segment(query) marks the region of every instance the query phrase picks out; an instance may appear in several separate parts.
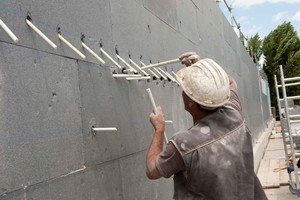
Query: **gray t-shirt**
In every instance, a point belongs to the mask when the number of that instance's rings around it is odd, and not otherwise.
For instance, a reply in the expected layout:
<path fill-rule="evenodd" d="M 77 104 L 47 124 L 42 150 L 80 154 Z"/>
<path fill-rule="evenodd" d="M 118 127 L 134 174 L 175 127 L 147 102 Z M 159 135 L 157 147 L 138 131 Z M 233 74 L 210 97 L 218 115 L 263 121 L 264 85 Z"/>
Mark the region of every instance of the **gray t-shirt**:
<path fill-rule="evenodd" d="M 168 178 L 172 176 L 172 175 L 185 170 L 185 165 L 183 160 L 180 154 L 176 148 L 175 147 L 173 143 L 169 142 L 167 146 L 164 151 L 160 153 L 156 160 L 156 166 L 160 173 L 163 177 Z M 238 110 L 242 112 L 241 105 L 238 95 L 237 90 L 231 88 L 231 95 L 229 100 L 232 104 L 230 105 L 233 106 Z"/>

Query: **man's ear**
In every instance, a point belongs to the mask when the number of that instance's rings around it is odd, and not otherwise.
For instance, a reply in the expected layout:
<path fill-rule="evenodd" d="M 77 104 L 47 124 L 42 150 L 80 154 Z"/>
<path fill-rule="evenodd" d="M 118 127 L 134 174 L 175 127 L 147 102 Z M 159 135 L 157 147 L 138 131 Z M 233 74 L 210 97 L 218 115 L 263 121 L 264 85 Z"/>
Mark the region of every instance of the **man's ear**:
<path fill-rule="evenodd" d="M 190 108 L 194 106 L 195 104 L 195 102 L 191 100 L 188 102 L 188 104 Z"/>

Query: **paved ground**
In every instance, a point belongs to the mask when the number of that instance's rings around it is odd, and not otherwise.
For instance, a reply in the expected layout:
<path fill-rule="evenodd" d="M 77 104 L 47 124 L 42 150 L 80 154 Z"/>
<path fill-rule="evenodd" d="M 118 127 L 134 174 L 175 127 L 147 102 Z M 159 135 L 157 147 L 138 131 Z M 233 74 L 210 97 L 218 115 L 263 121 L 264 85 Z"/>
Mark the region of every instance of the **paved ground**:
<path fill-rule="evenodd" d="M 263 158 L 260 165 L 258 172 L 258 176 L 264 188 L 266 194 L 269 200 L 299 200 L 300 198 L 292 194 L 289 190 L 288 182 L 289 178 L 286 168 L 284 148 L 282 138 L 283 137 L 271 137 L 270 139 Z M 273 170 L 277 168 L 278 170 Z"/>

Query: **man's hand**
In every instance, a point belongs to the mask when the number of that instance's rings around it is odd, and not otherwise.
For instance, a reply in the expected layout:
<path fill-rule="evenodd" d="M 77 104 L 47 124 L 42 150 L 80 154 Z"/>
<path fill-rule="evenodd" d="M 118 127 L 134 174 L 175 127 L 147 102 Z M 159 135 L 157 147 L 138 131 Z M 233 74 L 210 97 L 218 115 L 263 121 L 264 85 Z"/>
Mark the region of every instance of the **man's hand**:
<path fill-rule="evenodd" d="M 179 60 L 180 59 L 182 64 L 186 65 L 187 67 L 190 66 L 195 63 L 199 61 L 200 60 L 200 56 L 198 55 L 194 52 L 187 52 L 179 56 Z"/>
<path fill-rule="evenodd" d="M 159 105 L 156 109 L 156 114 L 152 113 L 150 115 L 150 121 L 152 125 L 155 129 L 155 130 L 159 130 L 160 131 L 164 130 L 165 125 L 165 121 L 164 114 L 161 107 Z"/>

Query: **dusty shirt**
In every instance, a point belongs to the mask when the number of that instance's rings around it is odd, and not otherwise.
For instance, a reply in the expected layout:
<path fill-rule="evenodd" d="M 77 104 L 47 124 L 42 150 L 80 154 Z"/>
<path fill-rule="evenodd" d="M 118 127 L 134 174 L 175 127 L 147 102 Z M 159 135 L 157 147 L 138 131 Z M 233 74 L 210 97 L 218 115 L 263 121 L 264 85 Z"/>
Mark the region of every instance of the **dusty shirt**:
<path fill-rule="evenodd" d="M 174 175 L 174 198 L 190 200 L 194 199 L 201 200 L 238 200 L 242 199 L 247 200 L 262 200 L 267 199 L 261 186 L 253 170 L 253 154 L 251 136 L 249 132 L 246 128 L 241 113 L 241 105 L 236 91 L 232 89 L 230 101 L 223 106 L 219 108 L 213 113 L 202 119 L 186 131 L 182 131 L 175 134 L 171 139 L 167 147 L 158 157 L 156 161 L 156 165 L 162 176 L 167 177 Z"/>
<path fill-rule="evenodd" d="M 180 154 L 175 147 L 173 143 L 169 142 L 165 150 L 157 157 L 156 162 L 156 166 L 160 173 L 163 177 L 168 178 L 172 176 L 172 175 L 185 170 L 185 165 L 183 160 Z M 237 91 L 233 89 L 231 89 L 231 94 L 229 102 L 231 102 L 234 107 L 241 112 L 242 111 L 240 102 Z"/>

